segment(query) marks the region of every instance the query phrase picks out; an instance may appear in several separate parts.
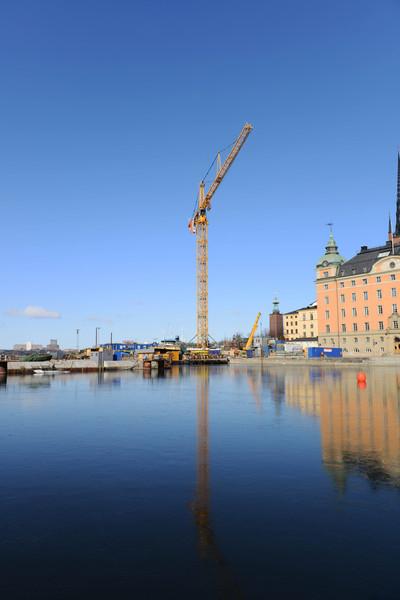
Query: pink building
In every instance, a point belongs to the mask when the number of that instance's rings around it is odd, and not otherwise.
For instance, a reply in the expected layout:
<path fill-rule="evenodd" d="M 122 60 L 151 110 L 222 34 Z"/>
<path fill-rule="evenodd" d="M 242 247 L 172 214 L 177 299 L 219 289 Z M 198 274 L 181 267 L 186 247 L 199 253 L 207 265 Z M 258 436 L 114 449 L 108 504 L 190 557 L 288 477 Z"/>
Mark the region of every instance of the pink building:
<path fill-rule="evenodd" d="M 388 241 L 382 246 L 371 248 L 362 245 L 359 253 L 347 261 L 339 254 L 337 245 L 331 231 L 325 253 L 318 262 L 316 283 L 318 312 L 319 335 L 318 339 L 320 346 L 342 346 L 344 355 L 379 355 L 400 353 L 400 255 L 400 155 L 398 155 L 398 166 L 396 226 L 394 234 L 389 219 Z"/>

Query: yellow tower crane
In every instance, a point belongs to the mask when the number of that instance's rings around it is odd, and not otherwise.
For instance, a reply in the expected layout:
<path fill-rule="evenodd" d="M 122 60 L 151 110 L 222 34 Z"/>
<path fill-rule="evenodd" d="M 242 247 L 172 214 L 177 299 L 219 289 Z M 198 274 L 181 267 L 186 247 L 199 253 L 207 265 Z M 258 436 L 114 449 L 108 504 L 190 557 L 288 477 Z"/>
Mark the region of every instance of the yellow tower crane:
<path fill-rule="evenodd" d="M 231 166 L 253 128 L 252 124 L 246 123 L 241 131 L 224 163 L 220 167 L 220 155 L 217 156 L 217 174 L 206 194 L 205 191 L 205 180 L 201 180 L 198 198 L 193 216 L 189 222 L 189 228 L 191 232 L 196 234 L 197 242 L 196 246 L 197 262 L 197 327 L 196 331 L 197 345 L 202 348 L 208 347 L 209 338 L 208 329 L 208 223 L 206 211 L 211 209 L 211 199 Z"/>

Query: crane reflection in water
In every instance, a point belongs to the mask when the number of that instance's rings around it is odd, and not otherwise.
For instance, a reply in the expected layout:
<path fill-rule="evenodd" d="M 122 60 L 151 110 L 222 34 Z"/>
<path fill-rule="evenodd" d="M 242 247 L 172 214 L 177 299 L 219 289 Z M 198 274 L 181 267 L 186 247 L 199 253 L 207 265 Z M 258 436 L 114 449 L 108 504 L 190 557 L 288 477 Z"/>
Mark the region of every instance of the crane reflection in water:
<path fill-rule="evenodd" d="M 218 590 L 218 597 L 241 598 L 242 595 L 231 570 L 224 558 L 218 546 L 213 528 L 211 514 L 211 495 L 209 459 L 209 371 L 207 366 L 199 366 L 196 370 L 197 379 L 196 384 L 197 410 L 197 480 L 194 501 L 190 504 L 194 517 L 198 535 L 198 549 L 201 560 L 208 562 L 215 566 L 216 583 Z"/>

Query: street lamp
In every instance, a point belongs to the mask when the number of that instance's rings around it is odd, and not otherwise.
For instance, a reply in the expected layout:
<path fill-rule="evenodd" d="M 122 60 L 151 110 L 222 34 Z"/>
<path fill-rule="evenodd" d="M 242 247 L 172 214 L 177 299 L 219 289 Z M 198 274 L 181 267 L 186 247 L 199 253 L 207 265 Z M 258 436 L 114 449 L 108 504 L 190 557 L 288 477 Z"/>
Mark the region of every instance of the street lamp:
<path fill-rule="evenodd" d="M 96 349 L 98 345 L 98 331 L 102 328 L 100 327 L 96 327 L 95 336 L 95 345 Z"/>

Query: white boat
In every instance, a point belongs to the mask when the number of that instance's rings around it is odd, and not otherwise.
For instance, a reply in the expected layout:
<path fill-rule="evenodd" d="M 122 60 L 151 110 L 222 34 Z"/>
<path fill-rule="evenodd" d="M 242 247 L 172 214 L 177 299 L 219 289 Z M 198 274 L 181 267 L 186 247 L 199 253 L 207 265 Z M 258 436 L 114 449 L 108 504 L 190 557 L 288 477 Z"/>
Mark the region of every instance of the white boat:
<path fill-rule="evenodd" d="M 50 375 L 67 374 L 71 372 L 69 371 L 53 369 L 46 370 L 40 369 L 34 369 L 34 375 Z"/>

